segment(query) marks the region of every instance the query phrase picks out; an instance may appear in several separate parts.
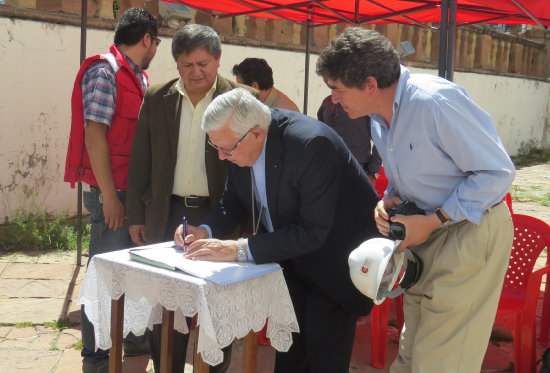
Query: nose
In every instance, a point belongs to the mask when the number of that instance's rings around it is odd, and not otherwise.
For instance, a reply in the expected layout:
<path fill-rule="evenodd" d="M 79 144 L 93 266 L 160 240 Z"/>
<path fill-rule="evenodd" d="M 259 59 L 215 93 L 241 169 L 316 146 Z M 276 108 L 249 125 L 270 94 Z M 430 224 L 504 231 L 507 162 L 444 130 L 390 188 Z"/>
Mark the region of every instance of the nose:
<path fill-rule="evenodd" d="M 333 91 L 332 90 L 331 99 L 334 104 L 337 104 L 341 102 L 341 100 L 339 96 Z"/>
<path fill-rule="evenodd" d="M 201 67 L 197 65 L 193 65 L 192 70 L 191 72 L 193 76 L 198 76 L 202 74 L 202 69 Z"/>

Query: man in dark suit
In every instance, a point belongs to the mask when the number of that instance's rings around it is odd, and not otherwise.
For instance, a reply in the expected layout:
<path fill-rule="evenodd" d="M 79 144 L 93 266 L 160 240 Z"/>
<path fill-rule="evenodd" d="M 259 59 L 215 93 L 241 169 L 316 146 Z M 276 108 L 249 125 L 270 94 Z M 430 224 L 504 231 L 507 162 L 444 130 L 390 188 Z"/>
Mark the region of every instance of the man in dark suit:
<path fill-rule="evenodd" d="M 207 146 L 206 135 L 200 127 L 204 111 L 213 98 L 236 87 L 242 86 L 217 75 L 221 56 L 221 45 L 218 35 L 211 27 L 191 23 L 179 29 L 173 37 L 172 52 L 180 78 L 150 88 L 145 96 L 137 124 L 130 162 L 128 178 L 127 212 L 132 240 L 139 245 L 172 240 L 174 231 L 184 216 L 193 224 L 199 224 L 211 207 L 219 201 L 227 174 L 225 162 L 218 159 L 216 151 Z M 188 334 L 174 333 L 173 373 L 184 373 Z M 156 325 L 150 335 L 151 354 L 155 365 L 155 371 L 159 371 L 161 325 Z M 230 363 L 230 346 L 224 350 L 224 364 L 212 368 L 211 372 L 224 372 Z"/>
<path fill-rule="evenodd" d="M 186 257 L 198 260 L 276 262 L 281 263 L 300 327 L 300 333 L 293 336 L 294 340 L 289 352 L 276 354 L 275 372 L 348 373 L 357 317 L 369 313 L 373 303 L 357 291 L 350 280 L 347 262 L 349 253 L 363 241 L 378 234 L 371 209 L 379 199 L 365 173 L 339 136 L 327 126 L 300 113 L 279 109 L 270 109 L 244 90 L 236 89 L 217 97 L 208 107 L 203 118 L 203 129 L 208 133 L 210 145 L 217 150 L 220 159 L 229 160 L 228 178 L 221 201 L 203 222 L 207 227 L 189 227 Z M 219 240 L 208 237 L 223 237 L 251 216 L 254 235 L 247 239 Z M 177 245 L 183 246 L 181 225 L 173 236 Z"/>

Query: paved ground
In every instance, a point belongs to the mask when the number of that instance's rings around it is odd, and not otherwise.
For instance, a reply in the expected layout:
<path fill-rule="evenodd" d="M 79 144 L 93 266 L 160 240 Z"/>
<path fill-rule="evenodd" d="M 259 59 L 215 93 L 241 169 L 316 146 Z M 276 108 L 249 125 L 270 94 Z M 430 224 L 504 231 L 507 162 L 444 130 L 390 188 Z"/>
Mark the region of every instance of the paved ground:
<path fill-rule="evenodd" d="M 79 306 L 75 305 L 84 275 L 84 267 L 76 266 L 75 253 L 50 253 L 43 255 L 18 255 L 0 256 L 0 373 L 72 373 L 79 372 L 81 364 L 80 353 L 76 346 L 80 343 L 80 324 Z M 377 372 L 388 372 L 390 363 L 396 355 L 398 335 L 395 327 L 390 327 L 385 370 L 370 368 L 370 321 L 368 317 L 359 321 L 350 371 L 354 373 Z M 550 166 L 542 165 L 519 169 L 514 184 L 520 189 L 541 193 L 550 191 Z M 482 372 L 512 372 L 512 342 L 493 342 L 489 344 L 485 360 L 482 367 Z M 513 201 L 514 212 L 534 216 L 550 223 L 550 207 L 544 207 L 532 202 Z M 148 356 L 135 358 L 126 358 L 124 362 L 124 373 L 147 373 L 153 371 Z M 259 373 L 267 373 L 273 371 L 274 350 L 270 347 L 259 347 Z M 231 366 L 230 373 L 239 372 L 241 368 L 239 354 L 242 348 L 240 342 L 236 342 Z M 75 324 L 62 331 L 43 325 L 45 323 L 67 318 Z M 537 342 L 537 357 L 542 354 L 543 349 Z M 17 327 L 25 321 L 32 325 L 25 327 Z M 539 258 L 539 265 L 546 263 L 546 258 Z M 538 317 L 539 325 L 541 309 L 539 304 Z"/>

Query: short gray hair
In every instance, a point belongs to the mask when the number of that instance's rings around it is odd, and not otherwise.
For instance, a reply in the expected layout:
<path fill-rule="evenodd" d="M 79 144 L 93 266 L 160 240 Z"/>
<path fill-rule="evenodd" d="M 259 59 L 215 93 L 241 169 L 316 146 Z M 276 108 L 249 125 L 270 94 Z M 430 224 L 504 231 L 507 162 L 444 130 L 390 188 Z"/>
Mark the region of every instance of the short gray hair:
<path fill-rule="evenodd" d="M 267 131 L 271 120 L 271 112 L 269 108 L 253 96 L 250 92 L 243 88 L 236 88 L 220 95 L 211 102 L 206 109 L 202 119 L 202 129 L 206 132 L 219 130 L 227 124 L 236 136 L 242 136 L 255 126 Z"/>
<path fill-rule="evenodd" d="M 373 76 L 376 80 L 379 88 L 387 88 L 397 81 L 400 75 L 400 60 L 397 52 L 389 40 L 378 32 L 358 27 L 349 27 L 344 32 L 333 39 L 319 57 L 317 61 L 316 72 L 325 79 L 340 80 L 345 86 L 363 89 L 368 76 Z"/>
<path fill-rule="evenodd" d="M 174 60 L 177 60 L 180 54 L 185 53 L 187 54 L 199 48 L 203 48 L 207 50 L 207 52 L 217 59 L 221 56 L 221 42 L 218 35 L 214 29 L 208 26 L 197 24 L 188 24 L 178 29 L 173 37 L 172 44 L 172 53 Z"/>

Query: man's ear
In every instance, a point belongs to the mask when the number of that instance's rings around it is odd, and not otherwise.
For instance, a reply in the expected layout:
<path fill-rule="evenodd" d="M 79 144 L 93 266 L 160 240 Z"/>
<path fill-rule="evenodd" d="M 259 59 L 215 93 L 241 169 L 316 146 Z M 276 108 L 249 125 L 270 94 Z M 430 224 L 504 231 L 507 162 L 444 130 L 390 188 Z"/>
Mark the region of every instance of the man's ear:
<path fill-rule="evenodd" d="M 377 80 L 373 77 L 372 76 L 368 76 L 365 81 L 364 88 L 363 88 L 364 90 L 368 88 L 369 92 L 373 92 L 377 90 L 378 88 L 377 84 Z"/>
<path fill-rule="evenodd" d="M 149 48 L 153 42 L 153 39 L 149 33 L 145 33 L 142 39 L 141 38 L 141 42 L 144 48 Z"/>
<path fill-rule="evenodd" d="M 259 84 L 255 81 L 254 80 L 251 84 L 251 87 L 259 91 L 260 90 L 259 88 Z"/>

